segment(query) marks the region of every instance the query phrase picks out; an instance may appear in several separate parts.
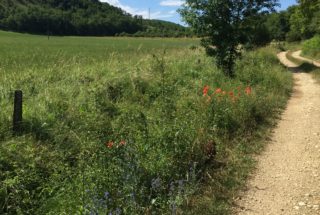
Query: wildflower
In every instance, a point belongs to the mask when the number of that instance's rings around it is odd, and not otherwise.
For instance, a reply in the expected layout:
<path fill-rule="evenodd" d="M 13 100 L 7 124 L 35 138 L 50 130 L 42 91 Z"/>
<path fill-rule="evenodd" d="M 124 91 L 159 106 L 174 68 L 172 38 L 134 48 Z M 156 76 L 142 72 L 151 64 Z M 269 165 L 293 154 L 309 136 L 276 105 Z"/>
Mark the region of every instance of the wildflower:
<path fill-rule="evenodd" d="M 151 184 L 152 189 L 156 189 L 160 187 L 161 185 L 161 179 L 159 178 L 154 178 L 156 179 L 152 179 Z"/>
<path fill-rule="evenodd" d="M 178 180 L 178 188 L 181 193 L 184 189 L 184 182 L 186 181 L 182 180 Z"/>
<path fill-rule="evenodd" d="M 105 192 L 104 195 L 105 199 L 109 199 L 110 193 L 109 192 Z"/>
<path fill-rule="evenodd" d="M 230 97 L 234 97 L 234 92 L 230 91 L 232 92 L 229 92 Z"/>
<path fill-rule="evenodd" d="M 106 145 L 108 148 L 112 148 L 114 144 L 114 142 L 110 141 L 106 143 Z"/>
<path fill-rule="evenodd" d="M 203 96 L 206 96 L 207 95 L 209 90 L 209 86 L 207 85 L 206 85 L 203 90 Z"/>
<path fill-rule="evenodd" d="M 123 140 L 120 142 L 120 146 L 125 146 L 126 145 L 126 141 L 124 140 Z"/>
<path fill-rule="evenodd" d="M 222 91 L 222 94 L 225 95 L 226 95 L 226 91 Z"/>
<path fill-rule="evenodd" d="M 121 209 L 119 208 L 117 208 L 115 212 L 117 214 L 115 215 L 120 215 L 121 213 Z"/>
<path fill-rule="evenodd" d="M 134 199 L 135 199 L 135 193 L 133 191 L 130 195 L 131 198 Z"/>
<path fill-rule="evenodd" d="M 221 90 L 223 89 L 220 88 L 216 89 L 215 93 L 218 94 L 219 94 L 223 91 Z"/>
<path fill-rule="evenodd" d="M 251 87 L 249 85 L 247 88 L 246 86 L 245 93 L 248 95 L 250 95 L 252 91 Z"/>

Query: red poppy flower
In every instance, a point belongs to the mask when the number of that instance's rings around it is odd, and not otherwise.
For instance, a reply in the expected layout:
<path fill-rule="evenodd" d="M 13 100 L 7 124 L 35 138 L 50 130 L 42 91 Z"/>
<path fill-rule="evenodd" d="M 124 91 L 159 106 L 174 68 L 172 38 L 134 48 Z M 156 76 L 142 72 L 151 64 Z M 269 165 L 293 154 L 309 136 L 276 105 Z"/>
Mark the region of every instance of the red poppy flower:
<path fill-rule="evenodd" d="M 114 142 L 110 141 L 106 143 L 106 145 L 108 148 L 112 148 L 114 144 Z"/>
<path fill-rule="evenodd" d="M 230 97 L 234 97 L 234 92 L 230 91 L 232 92 L 229 92 Z"/>
<path fill-rule="evenodd" d="M 245 92 L 248 96 L 249 95 L 252 93 L 252 90 L 250 86 L 248 86 L 247 88 L 246 86 Z"/>
<path fill-rule="evenodd" d="M 126 145 L 126 141 L 124 140 L 123 140 L 120 142 L 120 146 L 125 146 Z"/>
<path fill-rule="evenodd" d="M 207 95 L 210 88 L 207 84 L 203 89 L 203 96 L 206 96 Z"/>

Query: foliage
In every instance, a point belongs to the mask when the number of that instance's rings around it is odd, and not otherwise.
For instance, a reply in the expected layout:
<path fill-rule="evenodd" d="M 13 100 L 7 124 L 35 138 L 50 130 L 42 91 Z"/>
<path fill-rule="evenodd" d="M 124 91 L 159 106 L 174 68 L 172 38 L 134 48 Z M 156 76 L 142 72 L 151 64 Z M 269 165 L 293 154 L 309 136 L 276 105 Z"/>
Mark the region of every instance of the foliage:
<path fill-rule="evenodd" d="M 140 36 L 165 36 L 170 37 L 192 36 L 186 27 L 176 24 L 158 20 L 145 20 L 140 16 L 132 16 L 119 8 L 111 6 L 107 3 L 102 3 L 97 0 L 73 0 L 69 1 L 53 0 L 46 1 L 38 0 L 25 0 L 21 1 L 15 0 L 2 0 L 0 4 L 1 9 L 0 16 L 0 29 L 39 34 L 67 35 L 102 36 L 113 36 L 117 34 L 124 34 Z"/>
<path fill-rule="evenodd" d="M 302 0 L 297 2 L 300 4 L 289 7 L 287 10 L 270 14 L 265 17 L 265 24 L 267 28 L 269 33 L 270 39 L 280 41 L 288 40 L 286 41 L 290 42 L 294 42 L 312 38 L 315 35 L 320 33 L 320 0 Z"/>
<path fill-rule="evenodd" d="M 249 43 L 249 45 L 254 43 L 255 33 L 260 33 L 260 15 L 274 8 L 277 4 L 277 0 L 251 1 L 245 1 L 219 0 L 215 1 L 197 0 L 187 0 L 180 12 L 186 22 L 191 26 L 204 35 L 202 43 L 209 55 L 216 57 L 216 63 L 218 67 L 222 68 L 225 73 L 230 77 L 234 77 L 234 67 L 236 59 L 240 56 L 239 44 Z"/>
<path fill-rule="evenodd" d="M 290 93 L 292 84 L 291 75 L 278 64 L 273 54 L 263 50 L 245 53 L 243 59 L 236 64 L 235 78 L 231 80 L 225 77 L 197 47 L 198 41 L 189 40 L 161 39 L 54 37 L 48 41 L 44 37 L 1 32 L 0 67 L 0 121 L 0 214 L 110 214 L 177 214 L 194 210 L 199 207 L 194 199 L 208 179 L 208 173 L 213 175 L 215 185 L 210 186 L 214 192 L 204 214 L 219 214 L 228 211 L 228 198 L 245 177 L 241 162 L 249 162 L 248 153 L 258 147 L 254 140 L 264 126 L 268 126 L 283 107 Z M 12 136 L 10 126 L 12 106 L 12 90 L 20 88 L 24 93 L 24 133 L 20 136 Z M 221 168 L 215 168 L 216 163 L 221 163 Z"/>
<path fill-rule="evenodd" d="M 300 0 L 299 2 L 301 6 L 301 10 L 304 15 L 308 21 L 308 27 L 310 31 L 314 34 L 316 34 L 314 33 L 320 34 L 320 1 L 318 0 L 310 0 L 308 1 L 304 0 Z"/>
<path fill-rule="evenodd" d="M 318 0 L 299 0 L 300 5 L 301 9 L 305 15 L 307 17 L 311 19 L 313 17 L 314 13 L 318 12 L 320 7 L 320 1 Z"/>
<path fill-rule="evenodd" d="M 315 59 L 320 59 L 320 36 L 318 35 L 314 37 L 313 38 L 308 40 L 303 43 L 303 53 L 306 55 L 310 56 Z"/>
<path fill-rule="evenodd" d="M 285 11 L 283 11 L 278 13 L 276 12 L 271 14 L 266 17 L 265 25 L 268 30 L 270 39 L 272 40 L 281 41 L 285 41 L 287 33 L 290 31 L 290 27 L 288 13 Z"/>
<path fill-rule="evenodd" d="M 319 24 L 320 12 L 320 2 L 319 0 L 315 0 L 307 1 L 301 0 L 300 2 L 299 0 L 299 5 L 290 7 L 287 11 L 288 11 L 290 23 L 290 30 L 287 35 L 287 40 L 290 41 L 296 41 L 301 40 L 308 39 L 312 37 L 317 33 L 320 33 Z"/>

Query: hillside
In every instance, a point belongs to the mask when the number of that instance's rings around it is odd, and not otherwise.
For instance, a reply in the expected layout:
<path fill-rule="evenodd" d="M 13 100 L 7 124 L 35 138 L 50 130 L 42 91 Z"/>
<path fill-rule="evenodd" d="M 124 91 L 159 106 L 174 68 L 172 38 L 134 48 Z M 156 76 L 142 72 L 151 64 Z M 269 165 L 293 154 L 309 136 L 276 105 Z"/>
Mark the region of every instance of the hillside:
<path fill-rule="evenodd" d="M 119 34 L 145 36 L 185 36 L 187 31 L 185 27 L 173 23 L 157 20 L 145 20 L 138 16 L 132 16 L 119 8 L 112 6 L 107 3 L 102 3 L 97 0 L 71 0 L 67 1 L 63 0 L 2 0 L 0 3 L 0 29 L 38 34 L 69 35 L 98 36 L 113 36 Z"/>

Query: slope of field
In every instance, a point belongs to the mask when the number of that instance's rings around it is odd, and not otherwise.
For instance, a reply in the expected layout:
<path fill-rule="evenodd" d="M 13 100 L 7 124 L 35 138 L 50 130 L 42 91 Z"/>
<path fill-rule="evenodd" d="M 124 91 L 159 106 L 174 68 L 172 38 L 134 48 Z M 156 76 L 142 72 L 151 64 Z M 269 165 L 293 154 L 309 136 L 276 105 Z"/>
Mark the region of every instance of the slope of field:
<path fill-rule="evenodd" d="M 291 74 L 281 67 L 268 48 L 246 53 L 237 64 L 236 78 L 230 79 L 215 67 L 213 60 L 206 56 L 196 40 L 107 38 L 51 37 L 37 36 L 0 32 L 0 123 L 0 214 L 75 214 L 79 213 L 110 214 L 173 214 L 177 213 L 204 214 L 224 214 L 229 213 L 231 198 L 243 182 L 254 163 L 250 155 L 262 148 L 262 141 L 266 136 L 266 129 L 274 124 L 274 119 L 285 105 L 291 90 Z M 24 94 L 24 108 L 22 129 L 21 133 L 13 135 L 11 129 L 13 91 L 20 88 Z"/>

